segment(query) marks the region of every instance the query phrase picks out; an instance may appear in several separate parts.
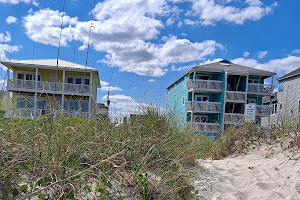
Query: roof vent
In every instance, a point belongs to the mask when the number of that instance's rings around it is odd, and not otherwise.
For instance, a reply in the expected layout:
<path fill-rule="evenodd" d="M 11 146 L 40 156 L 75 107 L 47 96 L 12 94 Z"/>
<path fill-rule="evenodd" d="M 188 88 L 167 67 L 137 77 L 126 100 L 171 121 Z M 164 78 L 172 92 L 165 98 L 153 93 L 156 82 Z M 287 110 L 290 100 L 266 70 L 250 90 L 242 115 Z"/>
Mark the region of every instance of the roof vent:
<path fill-rule="evenodd" d="M 225 59 L 219 62 L 221 63 L 219 64 L 229 66 L 231 62 Z"/>

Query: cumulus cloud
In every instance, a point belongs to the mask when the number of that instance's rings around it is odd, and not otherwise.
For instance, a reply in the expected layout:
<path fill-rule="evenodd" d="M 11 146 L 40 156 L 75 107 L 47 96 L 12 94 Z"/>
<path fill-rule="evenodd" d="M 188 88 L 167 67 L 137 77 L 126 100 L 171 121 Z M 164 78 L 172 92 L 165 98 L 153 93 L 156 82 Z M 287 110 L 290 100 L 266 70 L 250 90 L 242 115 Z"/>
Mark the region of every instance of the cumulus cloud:
<path fill-rule="evenodd" d="M 122 117 L 127 116 L 130 114 L 143 114 L 143 113 L 148 107 L 157 109 L 162 112 L 166 111 L 164 110 L 166 109 L 159 107 L 161 106 L 155 106 L 150 104 L 144 103 L 139 103 L 135 101 L 134 100 L 132 97 L 124 95 L 117 94 L 115 95 L 111 95 L 109 98 L 111 102 L 110 105 L 110 114 L 112 118 L 118 117 Z M 103 99 L 101 100 L 106 101 L 107 97 L 107 95 L 101 98 Z"/>
<path fill-rule="evenodd" d="M 24 17 L 23 21 L 27 36 L 32 40 L 36 42 L 40 42 L 40 43 L 49 45 L 58 46 L 62 22 L 62 17 L 65 13 L 61 12 L 48 9 L 42 9 L 38 11 L 28 15 L 29 16 Z M 74 27 L 71 26 L 78 23 L 77 17 L 72 18 L 72 17 L 65 15 L 63 19 L 64 26 L 62 31 L 61 46 L 66 46 L 68 41 L 72 41 L 74 32 Z"/>
<path fill-rule="evenodd" d="M 11 54 L 18 51 L 23 47 L 21 46 L 17 46 L 6 44 L 11 41 L 11 37 L 10 32 L 6 31 L 8 32 L 2 33 L 0 33 L 0 60 L 6 60 L 8 59 L 8 55 L 6 54 Z M 5 67 L 1 65 L 0 64 L 1 68 L 5 69 Z"/>
<path fill-rule="evenodd" d="M 16 17 L 10 16 L 8 18 L 7 16 L 6 23 L 9 24 L 17 23 L 18 19 Z"/>
<path fill-rule="evenodd" d="M 294 54 L 300 54 L 300 49 L 295 49 L 291 52 Z"/>
<path fill-rule="evenodd" d="M 251 59 L 239 58 L 232 60 L 233 63 L 241 64 L 242 65 L 256 68 L 269 71 L 275 72 L 279 75 L 277 76 L 281 76 L 294 70 L 300 67 L 300 57 L 294 56 L 289 56 L 284 58 L 278 59 L 273 59 L 269 61 L 264 63 L 260 63 L 256 60 L 255 59 Z"/>
<path fill-rule="evenodd" d="M 118 87 L 112 86 L 109 87 L 109 83 L 105 81 L 100 80 L 101 86 L 101 90 L 106 91 L 122 91 L 122 89 Z"/>
<path fill-rule="evenodd" d="M 64 14 L 64 24 L 62 32 L 62 36 L 61 45 L 66 47 L 69 41 L 79 41 L 83 43 L 79 49 L 83 50 L 88 47 L 90 27 L 92 23 L 92 28 L 90 44 L 95 50 L 107 53 L 104 58 L 99 61 L 111 65 L 115 64 L 122 71 L 135 73 L 139 75 L 159 77 L 164 75 L 167 71 L 167 67 L 171 64 L 182 63 L 200 60 L 204 60 L 208 56 L 213 55 L 217 49 L 221 49 L 224 47 L 215 41 L 210 40 L 193 43 L 186 39 L 179 39 L 174 36 L 165 37 L 157 43 L 153 43 L 153 40 L 157 40 L 160 31 L 164 26 L 160 16 L 169 16 L 171 11 L 176 13 L 176 8 L 172 8 L 167 4 L 165 0 L 144 0 L 134 1 L 126 0 L 121 2 L 118 0 L 109 0 L 98 3 L 93 11 L 94 17 L 94 21 L 80 21 L 75 17 L 71 17 L 61 12 L 48 9 L 43 9 L 24 17 L 23 22 L 26 29 L 26 33 L 33 41 L 58 46 L 62 17 Z"/>
<path fill-rule="evenodd" d="M 244 52 L 243 55 L 245 57 L 247 57 L 251 54 L 248 52 Z"/>
<path fill-rule="evenodd" d="M 273 8 L 277 6 L 276 2 L 269 6 L 264 6 L 262 2 L 258 0 L 248 0 L 244 2 L 248 5 L 244 8 L 240 8 L 228 5 L 225 4 L 229 2 L 222 4 L 213 0 L 192 0 L 192 9 L 189 13 L 189 15 L 195 16 L 200 19 L 202 25 L 213 25 L 217 22 L 224 21 L 233 23 L 241 25 L 246 21 L 257 21 L 264 17 L 272 12 Z"/>
<path fill-rule="evenodd" d="M 258 58 L 261 58 L 259 59 L 263 58 L 267 55 L 268 51 L 259 51 L 258 54 Z"/>
<path fill-rule="evenodd" d="M 17 4 L 25 2 L 23 3 L 29 3 L 32 1 L 30 0 L 0 0 L 0 3 L 4 3 Z"/>
<path fill-rule="evenodd" d="M 155 80 L 153 79 L 149 79 L 148 82 L 155 82 Z"/>

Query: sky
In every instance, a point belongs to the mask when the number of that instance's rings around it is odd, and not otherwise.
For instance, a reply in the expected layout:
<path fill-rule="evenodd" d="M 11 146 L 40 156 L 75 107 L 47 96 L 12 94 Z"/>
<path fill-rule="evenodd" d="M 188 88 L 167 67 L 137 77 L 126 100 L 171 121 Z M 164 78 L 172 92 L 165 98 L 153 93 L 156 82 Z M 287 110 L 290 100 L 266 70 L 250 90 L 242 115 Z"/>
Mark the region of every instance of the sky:
<path fill-rule="evenodd" d="M 195 66 L 225 59 L 235 63 L 270 71 L 277 73 L 275 79 L 287 73 L 300 67 L 300 1 L 290 0 L 279 1 L 271 0 L 104 0 L 0 0 L 0 60 L 57 59 L 59 42 L 60 48 L 59 58 L 65 60 L 85 65 L 87 59 L 89 67 L 98 68 L 102 87 L 98 92 L 98 101 L 105 102 L 110 82 L 111 113 L 127 113 L 134 112 L 137 107 L 144 106 L 149 104 L 165 108 L 166 98 L 166 87 L 191 68 Z M 6 70 L 4 66 L 0 66 L 0 83 L 4 82 Z M 275 92 L 277 87 L 277 80 L 275 83 Z"/>

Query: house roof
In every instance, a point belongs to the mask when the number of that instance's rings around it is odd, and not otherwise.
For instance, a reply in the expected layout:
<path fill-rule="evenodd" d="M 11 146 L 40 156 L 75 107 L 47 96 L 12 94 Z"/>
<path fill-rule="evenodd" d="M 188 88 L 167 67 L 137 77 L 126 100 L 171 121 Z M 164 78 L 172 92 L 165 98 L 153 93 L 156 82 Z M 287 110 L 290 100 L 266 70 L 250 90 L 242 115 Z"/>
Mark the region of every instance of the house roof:
<path fill-rule="evenodd" d="M 261 76 L 270 77 L 276 75 L 276 73 L 263 70 L 245 66 L 233 63 L 227 60 L 223 60 L 221 61 L 202 65 L 193 67 L 179 78 L 167 87 L 168 88 L 171 86 L 187 74 L 193 71 L 209 72 L 213 73 L 214 72 L 220 72 L 218 73 L 225 71 L 229 74 L 242 75 L 247 75 L 245 74 L 253 75 L 257 75 Z"/>
<path fill-rule="evenodd" d="M 57 59 L 40 59 L 38 60 L 18 60 L 4 61 L 0 61 L 0 63 L 8 67 L 18 66 L 23 67 L 32 67 L 51 68 L 55 68 L 57 67 L 62 70 L 62 69 L 76 71 L 85 71 L 83 70 L 90 71 L 98 71 L 97 69 L 78 64 L 63 60 L 59 59 L 58 60 L 58 66 L 57 63 Z"/>
<path fill-rule="evenodd" d="M 300 68 L 299 68 L 295 70 L 277 79 L 278 81 L 282 80 L 295 76 L 300 75 Z"/>
<path fill-rule="evenodd" d="M 263 97 L 263 103 L 268 103 L 277 101 L 277 92 L 273 93 L 271 96 L 267 96 Z"/>

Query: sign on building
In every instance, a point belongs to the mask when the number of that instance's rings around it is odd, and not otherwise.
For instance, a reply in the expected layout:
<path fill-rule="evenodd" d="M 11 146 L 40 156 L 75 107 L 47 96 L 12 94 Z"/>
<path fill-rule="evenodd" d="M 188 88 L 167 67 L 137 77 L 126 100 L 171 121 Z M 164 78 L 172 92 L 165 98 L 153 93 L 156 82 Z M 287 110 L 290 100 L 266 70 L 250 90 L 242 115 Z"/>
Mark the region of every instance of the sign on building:
<path fill-rule="evenodd" d="M 253 105 L 252 103 L 250 104 L 246 104 L 245 113 L 245 120 L 249 122 L 255 122 L 256 111 L 256 107 L 254 103 Z"/>

